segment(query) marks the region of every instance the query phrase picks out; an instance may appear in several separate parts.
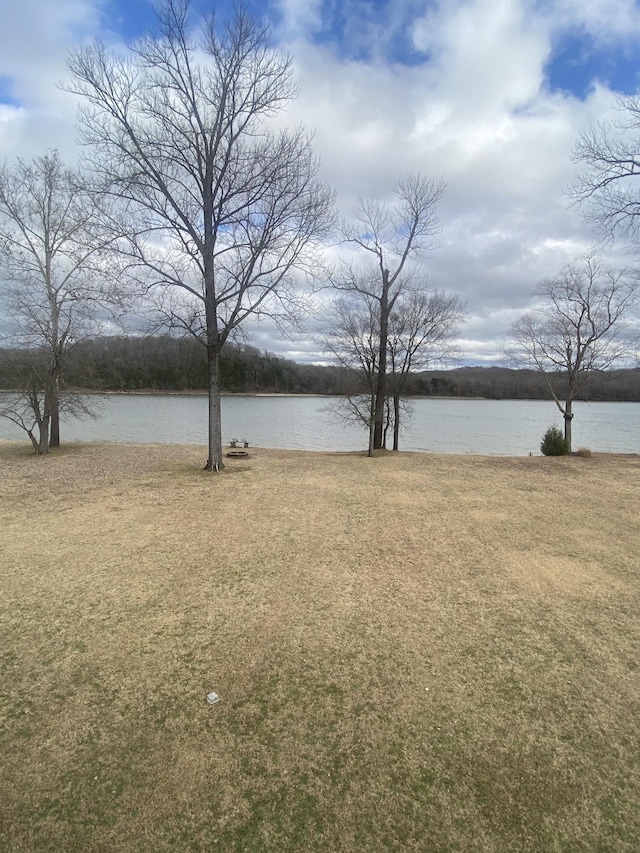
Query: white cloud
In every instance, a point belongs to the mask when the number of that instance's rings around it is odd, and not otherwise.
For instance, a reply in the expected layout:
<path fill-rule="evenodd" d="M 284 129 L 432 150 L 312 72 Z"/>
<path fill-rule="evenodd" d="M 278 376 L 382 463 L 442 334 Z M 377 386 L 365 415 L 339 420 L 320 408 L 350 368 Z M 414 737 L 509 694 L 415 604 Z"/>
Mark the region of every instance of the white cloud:
<path fill-rule="evenodd" d="M 389 199 L 398 180 L 410 170 L 445 176 L 449 189 L 440 210 L 444 229 L 437 239 L 439 248 L 426 258 L 426 267 L 437 284 L 459 293 L 469 302 L 470 320 L 486 341 L 496 339 L 495 356 L 500 357 L 499 339 L 510 324 L 504 320 L 510 310 L 524 310 L 537 283 L 588 250 L 595 239 L 563 193 L 577 172 L 570 158 L 578 134 L 599 119 L 612 115 L 613 92 L 598 84 L 585 100 L 548 90 L 544 75 L 558 27 L 585 20 L 585 11 L 568 3 L 559 24 L 529 3 L 516 0 L 472 0 L 468 2 L 444 2 L 415 21 L 412 32 L 415 46 L 430 55 L 430 61 L 405 67 L 382 62 L 375 56 L 369 61 L 344 60 L 329 47 L 299 41 L 293 45 L 302 96 L 289 113 L 316 131 L 325 177 L 337 187 L 340 207 L 347 216 L 355 209 L 358 194 Z M 589 21 L 597 21 L 598 8 L 591 6 Z"/>
<path fill-rule="evenodd" d="M 306 37 L 321 28 L 321 12 L 322 0 L 281 0 L 279 6 L 282 18 L 279 28 L 279 34 L 280 38 L 288 40 L 293 38 Z"/>
<path fill-rule="evenodd" d="M 452 111 L 463 114 L 465 125 L 471 116 L 487 128 L 507 110 L 527 103 L 537 95 L 542 81 L 542 68 L 550 49 L 548 34 L 539 20 L 528 12 L 526 5 L 518 0 L 471 0 L 471 2 L 444 2 L 417 21 L 413 29 L 414 44 L 422 50 L 430 53 L 439 78 L 439 96 L 452 98 Z"/>
<path fill-rule="evenodd" d="M 29 157 L 54 147 L 59 148 L 66 159 L 76 159 L 75 133 L 73 126 L 76 107 L 76 100 L 56 86 L 66 75 L 66 58 L 70 48 L 98 34 L 100 1 L 96 0 L 20 0 L 4 11 L 0 39 L 0 76 L 4 78 L 11 98 L 20 104 L 20 109 L 8 113 L 0 125 L 0 157 L 12 157 L 18 154 Z"/>
<path fill-rule="evenodd" d="M 588 34 L 595 42 L 608 47 L 613 43 L 619 46 L 637 38 L 640 33 L 640 8 L 635 0 L 546 0 L 540 7 L 542 15 L 548 22 L 548 26 L 556 30 L 566 30 L 582 31 Z"/>
<path fill-rule="evenodd" d="M 562 193 L 577 171 L 570 157 L 577 135 L 602 117 L 611 117 L 614 93 L 597 84 L 585 100 L 548 90 L 544 72 L 563 33 L 573 31 L 590 32 L 596 39 L 623 47 L 640 32 L 640 9 L 630 0 L 441 0 L 438 4 L 408 0 L 393 0 L 379 9 L 378 17 L 354 0 L 341 4 L 340 11 L 352 50 L 338 50 L 323 20 L 321 0 L 280 0 L 282 19 L 275 36 L 294 54 L 300 95 L 279 121 L 298 122 L 317 132 L 316 147 L 322 159 L 323 177 L 336 187 L 340 212 L 352 216 L 359 195 L 389 200 L 399 180 L 413 170 L 444 177 L 449 189 L 440 209 L 443 229 L 424 264 L 437 285 L 461 294 L 468 301 L 470 317 L 465 334 L 469 360 L 500 353 L 500 340 L 513 314 L 526 308 L 537 282 L 586 250 L 594 238 Z M 0 76 L 8 77 L 17 104 L 0 105 L 0 158 L 36 154 L 56 145 L 67 159 L 75 158 L 74 99 L 55 87 L 64 74 L 67 50 L 98 33 L 101 0 L 22 0 L 5 13 L 0 38 Z M 258 346 L 316 361 L 318 346 L 309 338 L 282 342 L 272 328 L 259 327 Z M 396 39 L 407 38 L 418 52 L 407 66 L 384 58 Z"/>

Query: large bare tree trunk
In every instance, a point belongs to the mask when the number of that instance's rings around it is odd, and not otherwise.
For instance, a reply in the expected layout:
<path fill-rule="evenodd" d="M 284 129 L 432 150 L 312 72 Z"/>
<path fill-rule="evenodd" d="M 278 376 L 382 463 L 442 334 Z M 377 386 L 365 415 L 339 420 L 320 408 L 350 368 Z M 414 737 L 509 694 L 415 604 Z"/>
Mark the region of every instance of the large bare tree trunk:
<path fill-rule="evenodd" d="M 53 348 L 53 356 L 51 370 L 51 398 L 49 410 L 50 414 L 49 441 L 49 447 L 60 447 L 60 380 L 61 368 L 64 355 L 64 349 L 62 341 L 58 339 Z M 55 334 L 59 339 L 59 327 L 56 307 L 55 321 L 54 328 Z"/>
<path fill-rule="evenodd" d="M 374 450 L 383 448 L 384 418 L 384 410 L 386 394 L 386 380 L 388 333 L 389 309 L 389 271 L 385 267 L 382 271 L 382 291 L 380 299 L 380 332 L 378 362 L 378 368 L 375 397 L 374 428 Z"/>
<path fill-rule="evenodd" d="M 53 384 L 50 411 L 50 428 L 49 447 L 60 447 L 60 425 L 59 402 L 59 383 L 57 375 L 53 377 Z"/>
<path fill-rule="evenodd" d="M 564 413 L 564 436 L 567 447 L 567 451 L 571 453 L 572 447 L 572 421 L 573 417 L 572 408 L 572 399 L 567 399 L 565 403 Z"/>
<path fill-rule="evenodd" d="M 49 446 L 57 448 L 60 444 L 60 423 L 59 419 L 60 399 L 60 379 L 61 363 L 64 351 L 60 331 L 60 306 L 51 295 L 50 300 L 50 309 L 52 324 L 52 338 L 50 376 L 48 378 L 50 385 L 49 390 L 50 398 L 47 410 L 50 416 L 49 431 Z"/>
<path fill-rule="evenodd" d="M 49 441 L 50 415 L 53 397 L 52 385 L 48 382 L 45 390 L 43 408 L 41 412 L 37 398 L 34 394 L 34 413 L 36 417 L 39 430 L 39 442 L 37 452 L 40 456 L 48 453 L 49 449 Z"/>
<path fill-rule="evenodd" d="M 38 424 L 39 430 L 39 441 L 37 453 L 40 455 L 44 455 L 48 453 L 49 449 L 49 429 L 50 417 L 47 413 Z"/>
<path fill-rule="evenodd" d="M 213 472 L 219 472 L 224 467 L 222 457 L 221 410 L 220 387 L 219 348 L 215 345 L 208 345 L 207 349 L 208 371 L 208 397 L 209 417 L 208 440 L 208 458 L 204 469 Z"/>

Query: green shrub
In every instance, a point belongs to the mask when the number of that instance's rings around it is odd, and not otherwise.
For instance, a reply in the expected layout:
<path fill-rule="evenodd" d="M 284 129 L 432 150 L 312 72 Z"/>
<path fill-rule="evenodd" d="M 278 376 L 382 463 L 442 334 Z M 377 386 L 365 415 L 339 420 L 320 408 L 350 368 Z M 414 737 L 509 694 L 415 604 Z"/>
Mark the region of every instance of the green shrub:
<path fill-rule="evenodd" d="M 567 443 L 561 430 L 552 426 L 547 431 L 544 436 L 540 446 L 543 455 L 548 456 L 558 456 L 567 454 L 568 450 Z"/>

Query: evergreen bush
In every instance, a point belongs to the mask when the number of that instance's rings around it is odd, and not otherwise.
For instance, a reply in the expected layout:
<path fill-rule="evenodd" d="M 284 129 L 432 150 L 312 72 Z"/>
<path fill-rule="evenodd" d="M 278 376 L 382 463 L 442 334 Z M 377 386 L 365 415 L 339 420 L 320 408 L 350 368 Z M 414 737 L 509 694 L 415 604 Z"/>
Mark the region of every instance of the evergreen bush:
<path fill-rule="evenodd" d="M 548 456 L 558 456 L 568 454 L 568 447 L 563 434 L 559 428 L 551 426 L 547 431 L 544 436 L 540 446 L 543 455 Z"/>

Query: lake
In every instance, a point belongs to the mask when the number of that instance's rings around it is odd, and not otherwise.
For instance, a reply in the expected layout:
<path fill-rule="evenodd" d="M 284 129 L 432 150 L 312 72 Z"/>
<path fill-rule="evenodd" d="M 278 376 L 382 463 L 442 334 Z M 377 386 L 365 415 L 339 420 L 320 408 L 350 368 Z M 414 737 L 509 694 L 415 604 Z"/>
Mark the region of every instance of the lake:
<path fill-rule="evenodd" d="M 553 402 L 473 399 L 438 399 L 423 398 L 410 401 L 412 414 L 401 434 L 400 449 L 431 452 L 518 455 L 538 454 L 542 436 L 550 425 L 562 426 L 562 418 Z M 252 446 L 328 451 L 366 450 L 367 436 L 364 428 L 342 421 L 333 410 L 340 398 L 285 396 L 229 396 L 222 399 L 223 437 L 226 444 L 233 438 L 248 440 Z M 93 395 L 87 395 L 96 409 L 97 420 L 64 419 L 61 428 L 62 441 L 99 441 L 129 443 L 163 443 L 206 444 L 207 404 L 205 395 Z M 574 448 L 584 447 L 603 452 L 640 452 L 640 403 L 576 403 L 573 425 Z M 0 417 L 0 438 L 28 440 L 25 432 Z"/>

